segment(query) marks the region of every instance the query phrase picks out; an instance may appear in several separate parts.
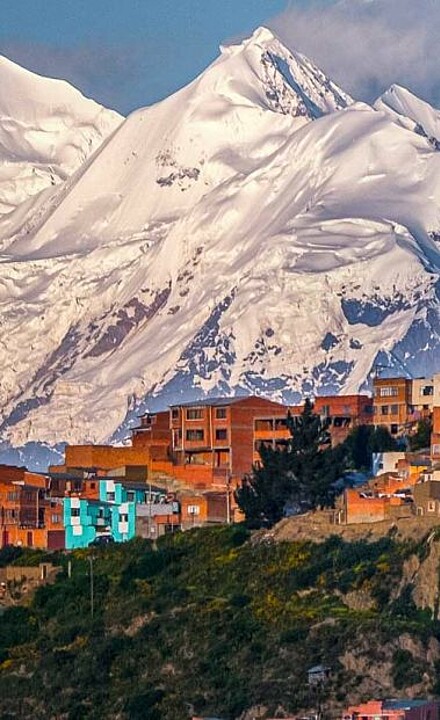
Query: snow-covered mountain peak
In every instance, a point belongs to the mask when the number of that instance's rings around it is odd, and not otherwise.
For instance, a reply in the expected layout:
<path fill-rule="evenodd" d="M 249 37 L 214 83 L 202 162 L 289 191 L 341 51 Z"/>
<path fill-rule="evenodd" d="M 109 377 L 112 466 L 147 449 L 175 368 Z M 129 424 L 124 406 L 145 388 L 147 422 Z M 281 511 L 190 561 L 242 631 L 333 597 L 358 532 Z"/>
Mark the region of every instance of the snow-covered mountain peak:
<path fill-rule="evenodd" d="M 116 125 L 120 123 L 122 119 L 118 113 L 106 109 L 93 100 L 84 97 L 81 92 L 64 80 L 45 77 L 25 69 L 4 56 L 0 56 L 0 117 L 3 125 L 5 118 L 9 115 L 15 119 L 30 120 L 34 121 L 37 126 L 50 116 L 54 119 L 58 113 L 61 117 L 65 114 L 79 116 L 79 119 L 91 121 L 103 113 L 107 116 L 108 120 Z"/>
<path fill-rule="evenodd" d="M 264 87 L 266 101 L 271 109 L 281 113 L 305 117 L 312 120 L 330 112 L 342 109 L 352 104 L 353 99 L 334 83 L 315 65 L 307 57 L 296 51 L 289 50 L 271 30 L 265 27 L 259 27 L 250 37 L 245 39 L 239 44 L 221 48 L 223 59 L 228 59 L 231 66 L 235 60 L 236 70 L 240 75 L 238 63 L 249 66 L 254 76 L 253 86 L 257 78 Z"/>
<path fill-rule="evenodd" d="M 123 118 L 115 112 L 106 109 L 94 101 L 84 97 L 78 90 L 65 81 L 40 76 L 23 68 L 5 57 L 0 55 L 0 215 L 9 213 L 28 198 L 65 179 L 77 169 L 121 122 Z"/>
<path fill-rule="evenodd" d="M 392 84 L 389 89 L 378 98 L 374 105 L 375 109 L 384 111 L 398 123 L 426 137 L 431 143 L 436 150 L 440 150 L 440 111 L 434 108 L 428 103 L 420 98 L 404 87 L 397 84 Z"/>

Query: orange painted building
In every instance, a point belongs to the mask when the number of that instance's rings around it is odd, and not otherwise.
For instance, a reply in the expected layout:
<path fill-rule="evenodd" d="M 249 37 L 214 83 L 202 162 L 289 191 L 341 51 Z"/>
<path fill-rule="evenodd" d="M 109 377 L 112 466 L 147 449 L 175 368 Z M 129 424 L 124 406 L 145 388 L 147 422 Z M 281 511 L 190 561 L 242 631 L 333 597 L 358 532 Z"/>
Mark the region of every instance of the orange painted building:
<path fill-rule="evenodd" d="M 65 463 L 59 468 L 84 468 L 89 469 L 96 468 L 106 470 L 127 465 L 147 465 L 149 460 L 149 452 L 143 448 L 128 446 L 84 445 L 67 445 L 65 451 Z M 57 466 L 54 466 L 50 469 L 55 470 Z"/>
<path fill-rule="evenodd" d="M 27 472 L 25 468 L 20 468 L 9 466 L 0 466 L 0 548 L 9 544 L 53 549 L 64 547 L 63 509 L 61 502 L 54 499 L 50 499 L 47 494 L 47 478 L 41 474 Z"/>
<path fill-rule="evenodd" d="M 415 410 L 412 404 L 412 380 L 400 377 L 394 378 L 382 378 L 378 377 L 373 380 L 374 425 L 379 426 L 383 426 L 387 428 L 391 434 L 396 436 L 401 435 L 416 428 L 417 423 L 422 417 L 419 411 Z"/>
<path fill-rule="evenodd" d="M 226 494 L 221 492 L 207 492 L 196 494 L 184 494 L 180 497 L 181 511 L 181 523 L 182 529 L 187 529 L 196 526 L 223 523 L 227 522 L 228 518 L 227 501 Z"/>
<path fill-rule="evenodd" d="M 440 462 L 440 406 L 436 406 L 433 410 L 433 426 L 431 440 L 431 457 L 434 462 Z"/>

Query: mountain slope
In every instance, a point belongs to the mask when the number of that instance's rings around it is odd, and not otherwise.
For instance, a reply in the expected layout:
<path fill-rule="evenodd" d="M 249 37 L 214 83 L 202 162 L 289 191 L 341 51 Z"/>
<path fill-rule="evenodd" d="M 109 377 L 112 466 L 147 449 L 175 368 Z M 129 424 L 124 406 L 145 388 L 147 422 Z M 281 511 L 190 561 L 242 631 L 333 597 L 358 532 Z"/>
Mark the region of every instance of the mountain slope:
<path fill-rule="evenodd" d="M 65 82 L 39 76 L 24 69 L 4 57 L 0 57 L 0 215 L 9 213 L 29 197 L 58 184 L 75 171 L 84 161 L 123 120 L 119 115 L 82 96 L 77 90 Z"/>
<path fill-rule="evenodd" d="M 0 345 L 4 379 L 0 389 L 3 439 L 16 446 L 44 439 L 47 443 L 121 440 L 140 409 L 206 393 L 259 392 L 292 402 L 311 392 L 353 391 L 362 386 L 375 362 L 386 362 L 404 372 L 427 373 L 439 368 L 440 335 L 439 296 L 440 251 L 435 239 L 440 227 L 440 157 L 429 138 L 414 131 L 414 120 L 351 100 L 304 57 L 288 50 L 265 28 L 239 45 L 223 49 L 221 57 L 188 87 L 154 107 L 135 112 L 56 192 L 39 195 L 38 203 L 0 223 L 4 247 L 0 262 L 0 296 L 4 345 Z"/>
<path fill-rule="evenodd" d="M 101 716 L 109 720 L 178 719 L 193 716 L 239 718 L 247 717 L 306 716 L 316 712 L 316 691 L 307 693 L 307 669 L 321 663 L 333 669 L 331 683 L 320 688 L 320 700 L 332 717 L 340 717 L 346 707 L 369 697 L 438 697 L 440 649 L 438 637 L 440 547 L 432 519 L 403 520 L 387 535 L 381 522 L 367 528 L 350 527 L 353 543 L 334 535 L 317 542 L 316 533 L 322 525 L 311 515 L 298 529 L 299 541 L 275 543 L 273 537 L 296 531 L 293 522 L 285 521 L 273 530 L 250 538 L 243 525 L 196 529 L 159 538 L 153 550 L 151 542 L 137 538 L 132 542 L 76 553 L 68 574 L 69 555 L 8 548 L 0 553 L 0 563 L 26 564 L 49 561 L 61 566 L 55 582 L 39 589 L 29 598 L 29 582 L 13 584 L 13 606 L 3 612 L 0 642 L 0 713 L 5 718 L 79 717 L 88 720 Z M 89 556 L 94 558 L 96 598 L 94 617 L 90 617 Z"/>

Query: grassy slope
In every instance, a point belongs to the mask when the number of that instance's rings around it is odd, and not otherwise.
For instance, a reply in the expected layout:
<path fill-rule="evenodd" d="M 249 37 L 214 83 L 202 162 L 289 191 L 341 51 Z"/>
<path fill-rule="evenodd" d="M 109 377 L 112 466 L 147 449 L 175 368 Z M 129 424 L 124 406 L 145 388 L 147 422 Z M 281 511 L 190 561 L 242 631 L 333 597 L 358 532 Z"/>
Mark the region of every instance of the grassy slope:
<path fill-rule="evenodd" d="M 96 610 L 93 620 L 90 615 L 87 551 L 72 553 L 73 578 L 69 579 L 63 574 L 55 585 L 39 589 L 29 606 L 10 609 L 0 619 L 0 718 L 135 719 L 182 720 L 193 712 L 232 718 L 260 702 L 273 712 L 279 705 L 291 711 L 312 706 L 316 700 L 306 691 L 306 668 L 321 662 L 331 666 L 336 674 L 325 701 L 328 708 L 369 693 L 395 695 L 414 685 L 413 692 L 423 694 L 436 689 L 436 638 L 440 630 L 428 610 L 418 610 L 411 597 L 412 586 L 402 581 L 404 564 L 411 557 L 423 560 L 427 546 L 385 538 L 373 543 L 348 543 L 334 537 L 319 545 L 308 542 L 252 545 L 242 526 L 192 531 L 164 539 L 155 552 L 147 541 L 136 540 L 128 544 L 94 551 Z"/>

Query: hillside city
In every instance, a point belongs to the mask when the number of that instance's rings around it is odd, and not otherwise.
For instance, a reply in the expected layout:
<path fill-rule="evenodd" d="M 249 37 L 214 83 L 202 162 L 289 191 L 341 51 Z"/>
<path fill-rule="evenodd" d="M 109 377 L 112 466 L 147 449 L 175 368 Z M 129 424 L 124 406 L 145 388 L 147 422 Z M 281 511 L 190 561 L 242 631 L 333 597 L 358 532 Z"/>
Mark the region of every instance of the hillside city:
<path fill-rule="evenodd" d="M 0 466 L 0 547 L 11 545 L 49 549 L 73 549 L 106 542 L 125 542 L 137 536 L 155 539 L 164 534 L 199 526 L 238 521 L 244 519 L 233 495 L 242 480 L 260 460 L 261 446 L 284 450 L 289 443 L 288 412 L 293 419 L 300 417 L 303 406 L 287 407 L 262 397 L 245 397 L 209 399 L 173 406 L 166 411 L 142 414 L 139 425 L 132 430 L 130 445 L 66 445 L 63 465 L 50 466 L 47 473 L 30 472 L 25 467 Z M 389 518 L 440 517 L 440 373 L 431 378 L 411 379 L 376 377 L 373 381 L 373 395 L 323 396 L 315 398 L 314 412 L 325 421 L 333 447 L 343 442 L 356 427 L 367 425 L 386 428 L 392 437 L 400 442 L 400 449 L 375 454 L 365 483 L 344 489 L 330 513 L 333 524 L 371 523 Z M 408 450 L 408 439 L 415 434 L 422 421 L 433 430 L 426 440 L 426 446 L 415 452 Z"/>
<path fill-rule="evenodd" d="M 440 720 L 440 110 L 403 86 L 406 69 L 390 87 L 368 73 L 369 97 L 354 97 L 301 52 L 285 45 L 272 29 L 260 25 L 251 35 L 222 44 L 218 56 L 193 80 L 160 101 L 124 115 L 86 96 L 67 81 L 37 74 L 0 55 L 0 595 L 0 719 L 7 720 Z M 91 79 L 104 71 L 106 86 L 129 86 L 141 45 L 172 68 L 171 35 L 157 44 L 148 36 L 126 46 L 131 59 L 107 56 L 100 39 L 89 56 L 81 46 L 69 65 L 85 64 Z M 389 3 L 353 1 L 364 21 Z M 200 49 L 185 24 L 185 57 Z M 328 36 L 345 45 L 350 38 L 329 27 Z M 120 65 L 115 83 L 109 79 L 112 65 Z M 95 3 L 87 4 L 87 32 Z M 176 2 L 168 21 L 180 17 Z M 7 46 L 20 55 L 21 41 Z"/>
<path fill-rule="evenodd" d="M 127 445 L 67 445 L 63 464 L 50 466 L 46 473 L 31 472 L 24 467 L 0 466 L 0 556 L 15 549 L 20 553 L 12 564 L 0 565 L 0 611 L 20 604 L 38 588 L 55 582 L 59 567 L 54 566 L 51 555 L 59 561 L 61 551 L 75 553 L 82 549 L 99 552 L 142 538 L 153 543 L 199 528 L 227 527 L 247 520 L 237 502 L 237 487 L 264 462 L 264 448 L 280 454 L 286 453 L 304 414 L 304 405 L 288 407 L 258 396 L 215 398 L 173 405 L 166 411 L 142 414 Z M 298 508 L 281 522 L 295 532 L 295 523 L 305 536 L 314 537 L 317 526 L 323 543 L 345 528 L 360 534 L 376 526 L 383 537 L 392 527 L 405 534 L 405 526 L 420 525 L 420 535 L 438 525 L 440 516 L 440 373 L 430 378 L 374 377 L 371 394 L 315 397 L 312 411 L 328 434 L 328 445 L 336 449 L 361 428 L 382 428 L 397 449 L 373 453 L 370 468 L 344 476 L 333 508 Z M 349 706 L 343 711 L 342 720 L 425 720 L 438 718 L 440 701 L 407 697 L 401 700 L 375 700 Z M 310 718 L 321 718 L 327 685 L 331 686 L 331 668 L 321 664 L 308 669 L 309 702 L 313 709 Z M 22 553 L 40 550 L 40 565 L 22 566 Z M 409 449 L 417 436 L 420 448 Z M 263 530 L 263 538 L 272 539 L 271 531 Z"/>

